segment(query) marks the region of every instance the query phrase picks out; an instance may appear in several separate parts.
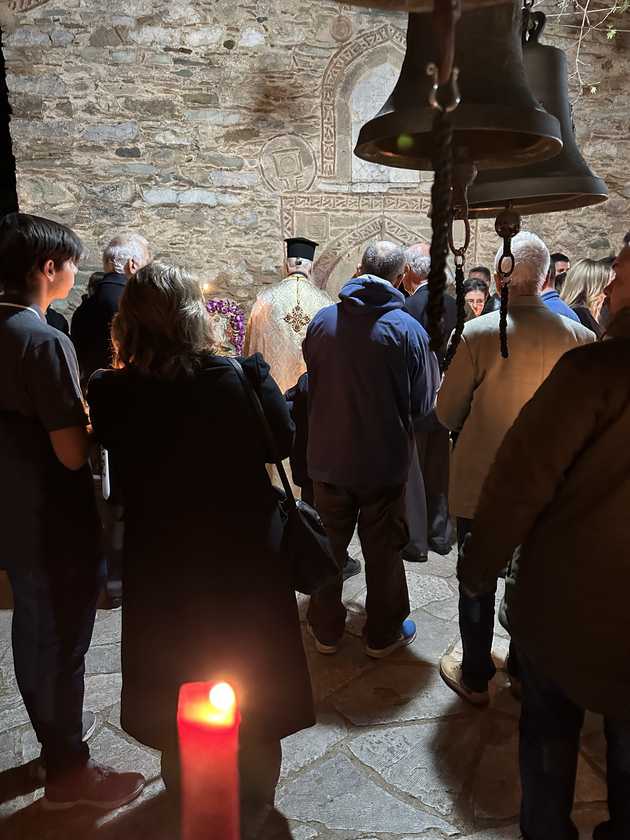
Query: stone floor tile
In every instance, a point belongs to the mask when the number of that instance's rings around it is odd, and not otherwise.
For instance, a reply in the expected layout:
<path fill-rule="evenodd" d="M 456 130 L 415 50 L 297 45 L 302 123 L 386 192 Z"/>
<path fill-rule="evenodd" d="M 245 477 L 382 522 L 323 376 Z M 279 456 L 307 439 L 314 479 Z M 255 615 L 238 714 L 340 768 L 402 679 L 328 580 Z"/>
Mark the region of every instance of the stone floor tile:
<path fill-rule="evenodd" d="M 386 661 L 376 668 L 362 675 L 334 694 L 330 699 L 336 709 L 357 726 L 403 722 L 450 716 L 474 711 L 463 701 L 447 688 L 434 667 Z"/>
<path fill-rule="evenodd" d="M 316 702 L 319 703 L 335 691 L 368 669 L 374 667 L 374 662 L 366 656 L 362 642 L 350 634 L 345 634 L 342 638 L 338 653 L 332 656 L 325 656 L 318 653 L 315 649 L 313 640 L 307 633 L 303 632 L 304 644 Z"/>
<path fill-rule="evenodd" d="M 93 759 L 121 771 L 136 771 L 142 773 L 147 780 L 154 779 L 160 777 L 160 753 L 142 745 L 123 735 L 106 724 L 101 730 L 90 742 L 90 751 Z"/>
<path fill-rule="evenodd" d="M 313 840 L 318 837 L 318 831 L 309 826 L 291 824 L 290 827 L 293 840 Z"/>
<path fill-rule="evenodd" d="M 19 694 L 8 694 L 0 696 L 0 732 L 9 730 L 26 723 L 30 721 L 25 707 Z"/>
<path fill-rule="evenodd" d="M 495 828 L 483 829 L 473 834 L 468 834 L 464 837 L 458 838 L 458 840 L 520 840 L 521 834 L 518 824 L 512 824 Z"/>
<path fill-rule="evenodd" d="M 86 658 L 86 674 L 90 675 L 99 674 L 111 674 L 121 672 L 121 651 L 119 642 L 114 644 L 96 645 L 93 644 L 88 651 Z"/>
<path fill-rule="evenodd" d="M 417 639 L 410 645 L 391 655 L 390 661 L 415 661 L 419 663 L 426 663 L 438 666 L 441 657 L 453 644 L 459 635 L 457 626 L 452 623 L 428 614 L 423 609 L 412 612 L 410 617 L 417 623 Z"/>
<path fill-rule="evenodd" d="M 116 728 L 121 729 L 121 722 L 120 718 L 121 712 L 121 705 L 120 701 L 112 706 L 109 710 L 103 710 L 104 715 L 107 722 Z"/>
<path fill-rule="evenodd" d="M 452 578 L 456 575 L 457 559 L 457 550 L 455 546 L 447 556 L 441 556 L 434 552 L 430 551 L 428 557 L 428 561 L 424 563 L 405 563 L 405 568 L 408 574 L 430 574 L 445 578 Z"/>
<path fill-rule="evenodd" d="M 451 593 L 450 597 L 446 599 L 427 604 L 423 607 L 424 611 L 431 615 L 451 622 L 458 621 L 459 615 L 459 596 Z"/>
<path fill-rule="evenodd" d="M 456 835 L 456 829 L 440 818 L 415 808 L 393 795 L 389 791 L 378 785 L 356 767 L 350 759 L 343 755 L 336 755 L 313 768 L 307 770 L 289 784 L 281 788 L 277 800 L 277 808 L 289 818 L 321 823 L 327 828 L 354 832 L 354 837 L 360 837 L 367 832 L 396 834 L 413 832 L 419 834 L 433 828 L 448 836 Z"/>
<path fill-rule="evenodd" d="M 297 733 L 283 740 L 282 744 L 283 756 L 281 778 L 288 776 L 300 770 L 307 765 L 322 758 L 330 748 L 339 743 L 347 734 L 347 728 L 342 718 L 332 710 L 319 710 L 317 714 L 317 722 L 315 726 Z"/>
<path fill-rule="evenodd" d="M 122 684 L 122 677 L 120 673 L 108 674 L 87 676 L 85 679 L 85 692 L 84 707 L 89 710 L 97 712 L 110 707 L 120 700 L 120 695 Z"/>
<path fill-rule="evenodd" d="M 469 783 L 474 766 L 482 745 L 482 738 L 479 716 L 472 716 L 468 718 L 378 729 L 373 729 L 350 740 L 348 744 L 350 751 L 367 766 L 379 774 L 388 785 L 412 796 L 428 807 L 446 817 L 458 817 L 457 801 L 463 790 Z"/>
<path fill-rule="evenodd" d="M 92 638 L 92 645 L 102 645 L 120 643 L 121 633 L 122 609 L 115 610 L 98 610 Z"/>
<path fill-rule="evenodd" d="M 491 730 L 491 737 L 485 748 L 475 776 L 473 793 L 475 816 L 484 819 L 505 819 L 518 816 L 520 805 L 520 789 L 518 759 L 518 732 L 515 724 L 511 722 L 496 720 Z M 575 801 L 577 805 L 604 801 L 606 797 L 606 787 L 603 781 L 581 757 L 580 757 Z"/>

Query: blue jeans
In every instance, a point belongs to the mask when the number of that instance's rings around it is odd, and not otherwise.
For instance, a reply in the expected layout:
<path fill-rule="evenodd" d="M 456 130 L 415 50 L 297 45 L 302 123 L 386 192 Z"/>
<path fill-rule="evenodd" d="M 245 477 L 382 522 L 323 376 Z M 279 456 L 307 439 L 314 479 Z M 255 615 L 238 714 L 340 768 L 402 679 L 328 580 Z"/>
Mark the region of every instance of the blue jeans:
<path fill-rule="evenodd" d="M 578 831 L 571 819 L 575 788 L 580 736 L 585 712 L 564 694 L 561 688 L 537 670 L 536 666 L 518 650 L 522 682 L 522 711 L 520 725 L 520 765 L 522 789 L 521 826 L 524 840 L 578 840 Z M 630 836 L 630 719 L 620 720 L 605 717 L 604 721 L 607 747 L 608 800 L 610 816 L 610 840 L 627 840 Z"/>
<path fill-rule="evenodd" d="M 100 580 L 98 567 L 87 559 L 79 568 L 70 563 L 56 565 L 54 573 L 40 568 L 22 569 L 17 564 L 8 570 L 14 601 L 12 640 L 15 673 L 18 686 L 35 732 L 41 745 L 49 780 L 87 761 L 89 754 L 87 745 L 82 743 L 82 711 L 83 707 L 85 658 L 91 639 Z"/>

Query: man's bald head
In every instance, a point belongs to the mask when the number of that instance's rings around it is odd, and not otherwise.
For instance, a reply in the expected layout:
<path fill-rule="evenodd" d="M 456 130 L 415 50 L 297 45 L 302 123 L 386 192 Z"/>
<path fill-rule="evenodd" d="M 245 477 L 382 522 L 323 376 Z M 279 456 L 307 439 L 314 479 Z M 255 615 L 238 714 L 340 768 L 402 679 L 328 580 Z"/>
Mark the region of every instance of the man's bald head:
<path fill-rule="evenodd" d="M 363 274 L 370 274 L 390 282 L 395 286 L 399 286 L 404 272 L 405 260 L 405 255 L 401 246 L 391 241 L 383 240 L 373 242 L 368 245 L 363 255 L 361 263 L 361 270 Z"/>

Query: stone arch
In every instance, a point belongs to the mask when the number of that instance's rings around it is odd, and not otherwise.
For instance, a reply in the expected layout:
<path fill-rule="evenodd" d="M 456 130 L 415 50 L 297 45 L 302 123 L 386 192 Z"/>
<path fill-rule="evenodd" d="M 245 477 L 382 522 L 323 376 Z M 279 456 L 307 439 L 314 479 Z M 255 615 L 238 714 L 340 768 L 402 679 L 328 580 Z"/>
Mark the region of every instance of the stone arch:
<path fill-rule="evenodd" d="M 325 71 L 322 83 L 321 174 L 325 179 L 338 178 L 346 182 L 351 180 L 351 161 L 346 149 L 341 148 L 338 138 L 351 136 L 351 117 L 348 105 L 348 95 L 359 76 L 365 71 L 382 63 L 394 50 L 403 56 L 406 48 L 406 32 L 388 23 L 375 30 L 364 32 L 342 47 L 334 54 Z"/>
<path fill-rule="evenodd" d="M 329 242 L 321 255 L 316 262 L 314 270 L 314 280 L 319 287 L 327 290 L 335 298 L 339 290 L 336 283 L 332 282 L 335 288 L 330 288 L 330 282 L 333 277 L 338 266 L 346 260 L 357 247 L 364 246 L 372 239 L 390 239 L 404 245 L 408 245 L 420 241 L 430 242 L 431 235 L 430 224 L 427 219 L 426 229 L 414 230 L 388 215 L 372 217 L 362 224 Z M 344 278 L 349 280 L 350 273 Z"/>

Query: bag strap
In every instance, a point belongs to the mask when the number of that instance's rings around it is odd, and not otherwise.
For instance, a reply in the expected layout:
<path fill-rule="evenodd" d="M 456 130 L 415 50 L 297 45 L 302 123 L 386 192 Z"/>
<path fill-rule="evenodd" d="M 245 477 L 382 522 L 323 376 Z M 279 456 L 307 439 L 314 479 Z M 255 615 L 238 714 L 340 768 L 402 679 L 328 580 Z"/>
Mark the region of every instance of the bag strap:
<path fill-rule="evenodd" d="M 271 428 L 267 419 L 259 396 L 239 361 L 233 357 L 225 357 L 238 375 L 263 432 L 263 436 L 272 456 L 287 498 L 288 504 L 295 509 L 296 503 L 292 488 L 281 460 L 279 456 L 275 439 Z"/>

